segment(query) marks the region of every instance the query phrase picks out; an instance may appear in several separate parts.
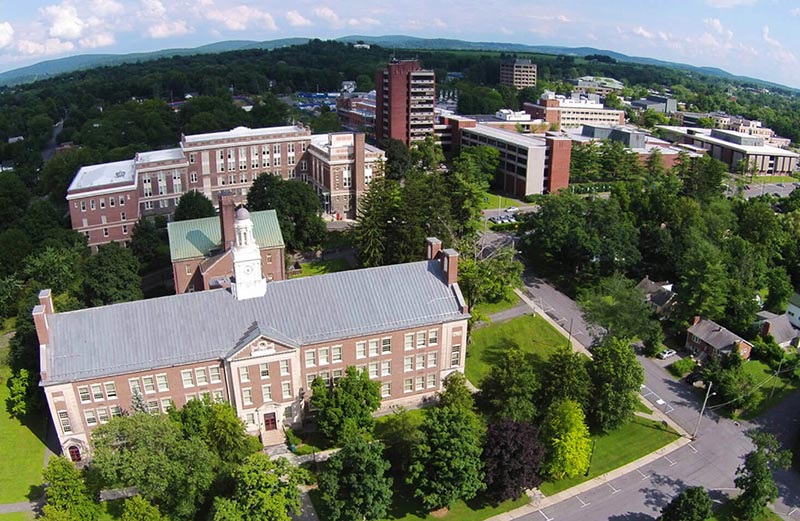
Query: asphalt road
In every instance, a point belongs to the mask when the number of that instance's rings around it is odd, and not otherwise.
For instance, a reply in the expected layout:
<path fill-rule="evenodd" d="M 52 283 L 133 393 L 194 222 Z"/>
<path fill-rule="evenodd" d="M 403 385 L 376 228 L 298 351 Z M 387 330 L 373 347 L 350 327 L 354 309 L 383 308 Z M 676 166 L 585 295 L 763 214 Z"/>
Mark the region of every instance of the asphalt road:
<path fill-rule="evenodd" d="M 747 198 L 757 197 L 762 195 L 769 194 L 781 197 L 786 197 L 800 185 L 798 182 L 792 183 L 777 183 L 763 184 L 755 182 L 753 184 L 747 185 L 751 187 L 744 190 L 744 196 Z M 734 191 L 733 189 L 727 189 L 727 195 L 733 195 Z"/>
<path fill-rule="evenodd" d="M 701 422 L 695 441 L 632 472 L 612 480 L 589 491 L 521 518 L 530 521 L 579 521 L 588 520 L 641 521 L 657 519 L 661 509 L 678 493 L 689 486 L 704 486 L 716 502 L 723 502 L 736 490 L 733 483 L 735 471 L 753 446 L 744 433 L 750 428 L 759 427 L 774 433 L 789 447 L 800 431 L 800 419 L 796 416 L 800 406 L 800 393 L 795 393 L 753 423 L 735 422 L 721 417 L 707 409 Z M 659 408 L 691 434 L 696 427 L 703 398 L 702 391 L 671 377 L 663 368 L 665 362 L 639 357 L 645 371 L 645 386 L 641 392 L 654 408 Z M 574 302 L 544 281 L 528 273 L 524 280 L 529 294 L 548 314 L 567 329 L 571 321 L 574 336 L 585 345 L 590 345 L 593 337 Z M 775 473 L 781 495 L 773 508 L 782 518 L 800 520 L 800 475 L 792 471 Z"/>

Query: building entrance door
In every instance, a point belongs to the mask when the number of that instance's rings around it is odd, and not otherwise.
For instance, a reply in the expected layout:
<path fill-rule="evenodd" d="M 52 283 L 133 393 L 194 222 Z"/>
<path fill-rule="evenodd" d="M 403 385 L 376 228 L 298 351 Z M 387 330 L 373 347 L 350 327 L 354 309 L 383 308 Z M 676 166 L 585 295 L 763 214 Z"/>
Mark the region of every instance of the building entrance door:
<path fill-rule="evenodd" d="M 80 462 L 82 458 L 81 457 L 80 450 L 77 446 L 73 445 L 74 446 L 70 446 L 68 450 L 70 458 L 72 462 Z"/>
<path fill-rule="evenodd" d="M 264 415 L 264 420 L 265 430 L 269 431 L 278 429 L 277 428 L 276 415 L 273 411 L 273 413 L 268 413 Z"/>

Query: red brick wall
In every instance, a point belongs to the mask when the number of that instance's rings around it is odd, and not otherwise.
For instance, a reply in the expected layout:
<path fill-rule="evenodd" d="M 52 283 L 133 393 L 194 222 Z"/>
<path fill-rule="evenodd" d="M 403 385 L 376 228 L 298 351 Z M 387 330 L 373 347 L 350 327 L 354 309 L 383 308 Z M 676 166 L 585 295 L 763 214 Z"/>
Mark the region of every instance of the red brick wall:
<path fill-rule="evenodd" d="M 567 139 L 555 139 L 547 137 L 546 141 L 550 150 L 549 179 L 549 183 L 545 188 L 547 192 L 554 193 L 561 189 L 569 186 L 570 165 L 571 157 L 571 140 Z"/>

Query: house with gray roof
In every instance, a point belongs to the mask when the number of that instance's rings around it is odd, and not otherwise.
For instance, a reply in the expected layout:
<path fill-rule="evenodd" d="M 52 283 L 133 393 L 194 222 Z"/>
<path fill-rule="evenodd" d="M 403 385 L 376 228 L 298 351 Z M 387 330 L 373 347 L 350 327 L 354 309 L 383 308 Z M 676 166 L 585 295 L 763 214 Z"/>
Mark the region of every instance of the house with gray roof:
<path fill-rule="evenodd" d="M 699 317 L 695 317 L 692 325 L 687 332 L 686 348 L 690 350 L 693 354 L 702 357 L 726 356 L 735 351 L 744 359 L 749 359 L 753 345 L 744 339 L 713 321 Z"/>
<path fill-rule="evenodd" d="M 131 410 L 133 402 L 143 403 L 150 413 L 160 413 L 199 398 L 231 402 L 250 433 L 259 437 L 265 446 L 284 443 L 284 429 L 300 424 L 307 409 L 310 383 L 317 377 L 333 383 L 352 365 L 380 384 L 384 406 L 416 404 L 442 390 L 442 380 L 453 371 L 464 372 L 469 313 L 457 282 L 458 253 L 432 238 L 427 240 L 426 260 L 267 283 L 259 266 L 260 261 L 250 213 L 240 208 L 236 216 L 232 253 L 233 276 L 229 287 L 60 313 L 54 312 L 50 290 L 41 291 L 33 316 L 40 344 L 41 382 L 61 447 L 76 463 L 91 455 L 91 432 L 95 427 Z"/>
<path fill-rule="evenodd" d="M 757 314 L 756 324 L 760 335 L 764 338 L 771 337 L 780 346 L 784 348 L 797 347 L 800 342 L 800 329 L 794 327 L 789 318 L 788 314 L 777 315 L 768 311 L 762 311 Z"/>
<path fill-rule="evenodd" d="M 667 316 L 671 310 L 676 300 L 676 295 L 672 290 L 673 286 L 668 282 L 654 282 L 647 276 L 637 284 L 636 288 L 644 293 L 646 302 L 652 311 L 661 317 Z"/>

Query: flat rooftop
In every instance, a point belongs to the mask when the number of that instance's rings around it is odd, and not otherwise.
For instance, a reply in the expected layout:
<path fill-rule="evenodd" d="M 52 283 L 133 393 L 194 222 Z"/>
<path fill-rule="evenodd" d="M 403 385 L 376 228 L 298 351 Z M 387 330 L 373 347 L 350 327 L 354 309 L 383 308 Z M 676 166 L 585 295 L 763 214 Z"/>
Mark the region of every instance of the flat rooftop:
<path fill-rule="evenodd" d="M 232 139 L 246 137 L 253 137 L 277 135 L 292 132 L 309 132 L 305 129 L 295 125 L 290 126 L 286 126 L 262 128 L 253 129 L 246 127 L 237 127 L 231 130 L 227 131 L 190 135 L 184 136 L 184 143 L 197 143 L 205 141 Z"/>
<path fill-rule="evenodd" d="M 681 134 L 709 144 L 716 145 L 738 151 L 746 154 L 763 155 L 768 155 L 798 158 L 800 155 L 791 151 L 768 145 L 758 146 L 740 145 L 710 136 L 711 129 L 704 129 L 687 127 L 667 126 L 660 125 L 657 127 L 668 131 Z M 723 131 L 729 134 L 741 134 L 750 138 L 749 134 L 744 134 L 732 131 Z"/>
<path fill-rule="evenodd" d="M 519 146 L 530 148 L 533 147 L 541 147 L 546 145 L 546 141 L 541 137 L 534 136 L 529 134 L 522 134 L 485 125 L 479 124 L 474 127 L 462 129 L 463 132 L 472 132 L 490 138 Z"/>
<path fill-rule="evenodd" d="M 85 166 L 79 169 L 68 189 L 70 191 L 117 184 L 121 185 L 133 183 L 135 179 L 135 168 L 133 159 L 115 162 Z"/>
<path fill-rule="evenodd" d="M 137 165 L 166 161 L 181 160 L 185 158 L 182 148 L 173 148 L 171 149 L 143 152 L 138 153 L 135 160 Z"/>

